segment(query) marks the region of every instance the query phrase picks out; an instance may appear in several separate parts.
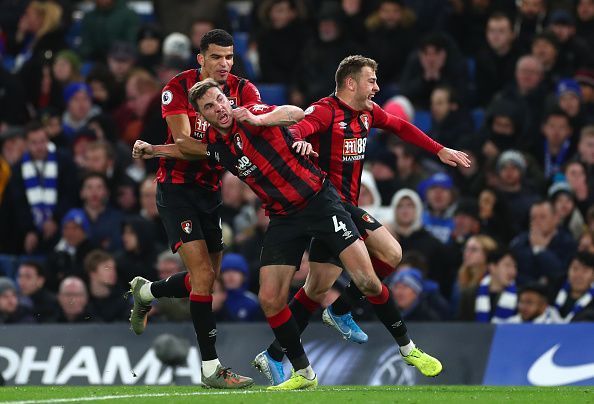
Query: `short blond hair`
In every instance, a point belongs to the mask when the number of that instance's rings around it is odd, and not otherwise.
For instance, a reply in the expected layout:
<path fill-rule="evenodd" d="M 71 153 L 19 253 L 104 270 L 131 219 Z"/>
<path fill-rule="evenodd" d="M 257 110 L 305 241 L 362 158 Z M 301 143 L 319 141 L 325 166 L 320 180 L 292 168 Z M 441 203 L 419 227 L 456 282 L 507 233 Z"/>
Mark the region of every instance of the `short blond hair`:
<path fill-rule="evenodd" d="M 359 55 L 352 55 L 343 59 L 340 63 L 335 74 L 336 89 L 342 89 L 347 78 L 350 77 L 357 80 L 361 72 L 364 67 L 370 67 L 374 72 L 377 71 L 378 64 L 375 60 Z"/>

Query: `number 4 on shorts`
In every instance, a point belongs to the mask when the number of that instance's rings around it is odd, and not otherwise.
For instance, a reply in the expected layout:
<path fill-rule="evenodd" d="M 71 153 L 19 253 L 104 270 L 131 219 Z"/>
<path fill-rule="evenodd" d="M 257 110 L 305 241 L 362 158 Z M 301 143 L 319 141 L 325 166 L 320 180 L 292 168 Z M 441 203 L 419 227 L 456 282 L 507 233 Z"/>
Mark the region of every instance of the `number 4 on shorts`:
<path fill-rule="evenodd" d="M 341 221 L 338 221 L 337 216 L 335 215 L 332 217 L 334 226 L 335 232 L 337 232 L 341 231 L 346 232 L 347 230 L 345 223 Z"/>

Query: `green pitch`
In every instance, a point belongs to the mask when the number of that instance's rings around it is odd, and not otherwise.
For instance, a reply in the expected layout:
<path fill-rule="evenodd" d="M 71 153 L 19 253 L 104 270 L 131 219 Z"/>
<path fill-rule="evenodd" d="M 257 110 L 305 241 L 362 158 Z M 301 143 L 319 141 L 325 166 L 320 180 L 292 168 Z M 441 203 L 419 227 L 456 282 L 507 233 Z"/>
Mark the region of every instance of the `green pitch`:
<path fill-rule="evenodd" d="M 0 387 L 0 403 L 72 403 L 93 402 L 104 403 L 108 402 L 123 403 L 193 403 L 197 402 L 222 403 L 254 403 L 311 404 L 337 402 L 342 404 L 373 403 L 474 403 L 556 403 L 594 403 L 594 387 L 567 387 L 557 388 L 513 387 L 457 386 L 418 386 L 412 387 L 390 386 L 373 387 L 363 386 L 324 386 L 312 391 L 278 392 L 268 392 L 261 386 L 241 391 L 207 390 L 199 387 L 177 386 L 157 386 L 73 387 Z"/>

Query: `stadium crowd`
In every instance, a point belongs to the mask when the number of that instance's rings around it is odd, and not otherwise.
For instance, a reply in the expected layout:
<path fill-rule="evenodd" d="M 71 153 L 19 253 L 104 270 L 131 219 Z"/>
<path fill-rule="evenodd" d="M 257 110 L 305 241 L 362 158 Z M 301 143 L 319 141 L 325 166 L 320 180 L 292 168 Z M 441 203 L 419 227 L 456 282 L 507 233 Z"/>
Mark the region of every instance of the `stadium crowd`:
<path fill-rule="evenodd" d="M 203 1 L 161 0 L 147 1 L 151 13 L 120 0 L 70 1 L 0 1 L 0 323 L 126 321 L 132 304 L 124 293 L 135 275 L 158 281 L 185 269 L 178 255 L 172 254 L 155 204 L 157 160 L 131 160 L 131 148 L 137 138 L 156 145 L 164 142 L 168 132 L 161 114 L 161 88 L 178 72 L 195 67 L 201 35 L 214 28 L 228 29 L 235 37 L 235 73 L 254 82 L 268 104 L 295 104 L 305 109 L 312 102 L 333 92 L 337 64 L 349 54 L 362 54 L 377 60 L 380 94 L 374 99 L 389 112 L 416 124 L 438 142 L 470 154 L 472 167 L 445 168 L 433 157 L 391 135 L 375 131 L 368 139 L 359 205 L 387 226 L 403 247 L 404 256 L 395 274 L 386 280 L 406 321 L 449 321 L 561 323 L 594 320 L 594 0 L 322 0 Z M 226 251 L 212 298 L 218 321 L 263 321 L 256 296 L 261 243 L 268 221 L 255 194 L 236 177 L 226 172 L 222 182 L 222 218 Z M 160 298 L 151 311 L 151 321 L 190 321 L 188 299 Z M 303 286 L 308 270 L 307 252 L 291 286 L 296 291 Z M 355 319 L 368 321 L 375 316 L 366 302 L 356 304 Z M 324 306 L 332 302 L 349 281 L 342 277 L 328 294 Z"/>

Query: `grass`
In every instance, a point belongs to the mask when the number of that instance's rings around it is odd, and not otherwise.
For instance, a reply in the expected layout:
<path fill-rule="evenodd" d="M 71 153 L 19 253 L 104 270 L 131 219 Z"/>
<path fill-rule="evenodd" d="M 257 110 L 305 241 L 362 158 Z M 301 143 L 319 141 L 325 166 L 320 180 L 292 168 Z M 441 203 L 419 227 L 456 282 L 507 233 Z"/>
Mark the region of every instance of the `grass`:
<path fill-rule="evenodd" d="M 342 404 L 351 403 L 457 403 L 554 403 L 594 403 L 594 387 L 501 387 L 479 386 L 382 386 L 375 387 L 365 386 L 323 386 L 316 390 L 291 392 L 268 392 L 261 386 L 246 390 L 238 391 L 207 390 L 200 387 L 180 386 L 95 386 L 81 387 L 59 386 L 24 386 L 20 387 L 0 387 L 0 403 L 72 403 L 81 402 L 156 403 L 188 403 L 193 402 L 224 403 L 254 403 L 311 404 L 337 402 Z"/>

